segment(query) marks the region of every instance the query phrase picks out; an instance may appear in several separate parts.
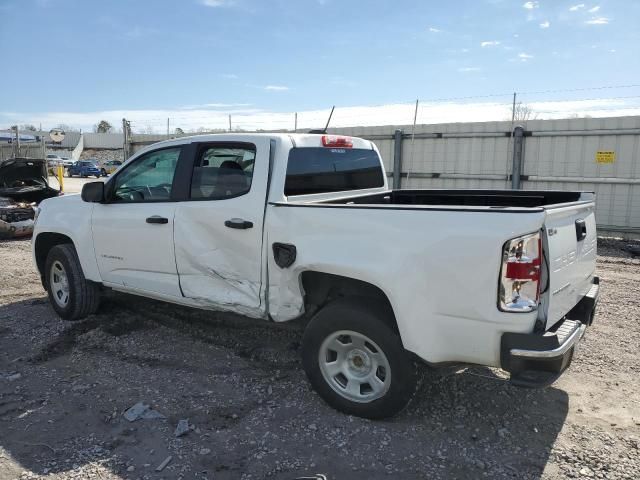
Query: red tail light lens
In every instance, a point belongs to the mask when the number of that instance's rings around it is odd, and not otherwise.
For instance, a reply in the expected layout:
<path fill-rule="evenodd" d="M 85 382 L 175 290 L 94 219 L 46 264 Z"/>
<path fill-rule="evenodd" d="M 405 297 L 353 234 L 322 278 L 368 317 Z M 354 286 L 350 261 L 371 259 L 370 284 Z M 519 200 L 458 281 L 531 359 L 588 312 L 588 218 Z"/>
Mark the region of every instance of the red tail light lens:
<path fill-rule="evenodd" d="M 353 148 L 353 142 L 351 138 L 347 137 L 332 135 L 322 135 L 322 145 L 325 147 Z"/>
<path fill-rule="evenodd" d="M 539 303 L 540 289 L 540 276 L 542 252 L 541 243 L 541 237 L 539 233 L 515 238 L 506 242 L 503 248 L 502 263 L 499 286 L 499 307 L 501 311 L 516 312 L 529 312 L 537 309 Z"/>

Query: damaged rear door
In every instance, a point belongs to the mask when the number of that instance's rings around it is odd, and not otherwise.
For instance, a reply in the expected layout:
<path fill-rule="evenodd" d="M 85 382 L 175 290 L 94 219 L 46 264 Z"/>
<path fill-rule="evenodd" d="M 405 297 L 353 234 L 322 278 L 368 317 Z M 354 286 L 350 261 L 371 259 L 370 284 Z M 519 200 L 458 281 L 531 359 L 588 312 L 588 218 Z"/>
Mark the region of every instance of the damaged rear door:
<path fill-rule="evenodd" d="M 264 211 L 269 163 L 270 140 L 266 137 L 250 143 L 241 141 L 196 143 L 192 146 L 194 158 L 189 199 L 178 203 L 175 218 L 174 240 L 177 266 L 181 289 L 184 296 L 196 301 L 202 305 L 233 311 L 255 317 L 263 316 L 265 309 L 260 297 L 262 266 L 261 255 Z"/>

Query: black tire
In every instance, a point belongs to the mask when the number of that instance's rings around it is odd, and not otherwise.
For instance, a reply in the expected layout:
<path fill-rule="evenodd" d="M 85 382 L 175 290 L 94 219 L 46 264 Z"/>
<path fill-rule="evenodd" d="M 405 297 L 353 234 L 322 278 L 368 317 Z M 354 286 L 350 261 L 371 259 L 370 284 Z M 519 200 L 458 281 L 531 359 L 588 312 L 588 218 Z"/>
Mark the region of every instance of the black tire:
<path fill-rule="evenodd" d="M 107 175 L 107 171 L 103 168 L 101 171 L 101 176 L 106 177 Z M 97 176 L 96 176 L 97 178 L 99 177 Z"/>
<path fill-rule="evenodd" d="M 343 299 L 332 302 L 317 313 L 311 320 L 304 333 L 302 345 L 302 358 L 305 371 L 310 382 L 319 395 L 332 407 L 345 413 L 371 419 L 387 418 L 396 414 L 405 408 L 415 393 L 417 385 L 417 378 L 415 366 L 408 353 L 404 350 L 400 337 L 392 327 L 393 319 L 390 313 L 386 313 L 384 308 L 376 308 L 375 303 L 364 299 Z M 362 334 L 377 344 L 387 358 L 390 368 L 390 385 L 382 397 L 364 403 L 353 401 L 336 392 L 325 378 L 321 370 L 319 357 L 322 344 L 330 335 L 343 330 L 347 330 Z"/>
<path fill-rule="evenodd" d="M 52 248 L 47 256 L 44 274 L 46 287 L 50 302 L 58 315 L 67 320 L 80 320 L 97 311 L 100 300 L 100 288 L 98 284 L 86 280 L 84 275 L 75 249 L 72 244 L 61 244 Z M 55 294 L 51 285 L 51 271 L 56 262 L 62 265 L 68 281 L 68 300 L 66 305 L 62 305 L 54 298 Z"/>

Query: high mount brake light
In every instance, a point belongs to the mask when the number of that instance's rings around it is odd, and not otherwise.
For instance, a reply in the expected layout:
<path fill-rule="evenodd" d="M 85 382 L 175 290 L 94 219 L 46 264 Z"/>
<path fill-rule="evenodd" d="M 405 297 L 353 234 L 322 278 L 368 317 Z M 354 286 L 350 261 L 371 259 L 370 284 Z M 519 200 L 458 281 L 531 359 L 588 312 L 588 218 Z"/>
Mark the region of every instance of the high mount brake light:
<path fill-rule="evenodd" d="M 542 248 L 540 232 L 512 239 L 505 243 L 503 250 L 499 286 L 499 298 L 498 305 L 501 311 L 516 312 L 529 312 L 537 309 L 539 303 Z"/>
<path fill-rule="evenodd" d="M 322 143 L 324 147 L 331 147 L 352 148 L 353 146 L 353 142 L 351 138 L 347 137 L 331 135 L 322 135 Z"/>

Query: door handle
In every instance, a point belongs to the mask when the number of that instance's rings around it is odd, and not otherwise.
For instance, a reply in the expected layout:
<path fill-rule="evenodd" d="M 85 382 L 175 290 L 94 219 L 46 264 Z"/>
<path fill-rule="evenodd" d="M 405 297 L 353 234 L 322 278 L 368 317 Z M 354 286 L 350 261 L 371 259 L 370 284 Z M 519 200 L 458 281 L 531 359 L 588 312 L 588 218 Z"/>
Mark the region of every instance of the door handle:
<path fill-rule="evenodd" d="M 146 223 L 153 224 L 165 224 L 169 223 L 167 218 L 156 215 L 146 218 Z"/>
<path fill-rule="evenodd" d="M 229 228 L 238 229 L 248 229 L 253 227 L 253 223 L 239 218 L 233 218 L 225 221 L 225 226 Z"/>
<path fill-rule="evenodd" d="M 579 219 L 575 221 L 576 237 L 578 242 L 583 240 L 586 238 L 587 234 L 587 230 L 586 223 L 584 219 Z"/>

